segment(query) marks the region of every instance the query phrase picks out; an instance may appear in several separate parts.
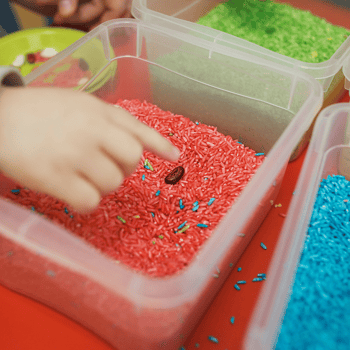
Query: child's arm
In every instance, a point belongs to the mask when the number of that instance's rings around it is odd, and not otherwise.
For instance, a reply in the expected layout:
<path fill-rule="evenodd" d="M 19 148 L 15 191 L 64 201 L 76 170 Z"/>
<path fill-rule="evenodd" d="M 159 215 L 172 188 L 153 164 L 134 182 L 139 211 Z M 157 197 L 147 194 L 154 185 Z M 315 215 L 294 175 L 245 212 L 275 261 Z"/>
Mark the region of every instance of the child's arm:
<path fill-rule="evenodd" d="M 90 95 L 65 89 L 52 88 L 8 87 L 1 88 L 0 105 L 0 171 L 25 186 L 54 196 L 65 201 L 79 211 L 84 212 L 89 211 L 98 205 L 101 196 L 117 188 L 126 177 L 136 169 L 144 148 L 170 161 L 176 161 L 179 156 L 179 150 L 154 130 L 140 122 L 125 110 L 109 105 Z"/>

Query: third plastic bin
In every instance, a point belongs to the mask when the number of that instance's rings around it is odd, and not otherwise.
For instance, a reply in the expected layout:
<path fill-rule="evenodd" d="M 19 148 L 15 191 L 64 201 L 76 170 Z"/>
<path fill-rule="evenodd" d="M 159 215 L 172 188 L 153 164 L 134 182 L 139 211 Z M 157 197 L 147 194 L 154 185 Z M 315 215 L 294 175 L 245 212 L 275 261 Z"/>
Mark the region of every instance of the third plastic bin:
<path fill-rule="evenodd" d="M 267 282 L 259 298 L 246 338 L 245 349 L 264 350 L 272 349 L 278 335 L 285 310 L 287 306 L 296 271 L 308 229 L 310 220 L 320 183 L 330 175 L 343 175 L 350 181 L 350 108 L 349 104 L 339 103 L 328 107 L 321 112 L 316 123 L 312 138 L 303 165 L 292 201 L 269 269 Z"/>

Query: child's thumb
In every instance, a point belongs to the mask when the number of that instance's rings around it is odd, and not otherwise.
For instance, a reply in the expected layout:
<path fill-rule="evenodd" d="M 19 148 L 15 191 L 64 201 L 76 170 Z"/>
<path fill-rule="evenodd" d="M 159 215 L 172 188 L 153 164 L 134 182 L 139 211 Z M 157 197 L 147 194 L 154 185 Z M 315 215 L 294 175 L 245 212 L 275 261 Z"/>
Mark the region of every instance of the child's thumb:
<path fill-rule="evenodd" d="M 59 0 L 59 5 L 58 3 L 59 10 L 59 14 L 63 16 L 64 17 L 69 17 L 73 15 L 77 9 L 78 4 L 78 0 Z"/>

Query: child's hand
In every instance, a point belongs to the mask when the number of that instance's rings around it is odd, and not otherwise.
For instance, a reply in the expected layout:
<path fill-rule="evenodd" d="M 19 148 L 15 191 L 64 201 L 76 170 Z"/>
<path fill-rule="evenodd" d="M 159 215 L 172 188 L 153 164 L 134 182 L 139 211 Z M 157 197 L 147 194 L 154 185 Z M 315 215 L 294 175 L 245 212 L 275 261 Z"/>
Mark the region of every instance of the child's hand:
<path fill-rule="evenodd" d="M 139 121 L 126 111 L 107 104 L 96 98 L 85 93 L 55 88 L 31 88 L 7 88 L 2 91 L 0 102 L 0 171 L 27 187 L 49 194 L 65 201 L 79 211 L 84 212 L 89 211 L 97 206 L 102 195 L 116 189 L 122 182 L 124 178 L 134 172 L 139 162 L 144 149 L 151 151 L 169 161 L 178 161 L 179 150 L 154 130 Z"/>

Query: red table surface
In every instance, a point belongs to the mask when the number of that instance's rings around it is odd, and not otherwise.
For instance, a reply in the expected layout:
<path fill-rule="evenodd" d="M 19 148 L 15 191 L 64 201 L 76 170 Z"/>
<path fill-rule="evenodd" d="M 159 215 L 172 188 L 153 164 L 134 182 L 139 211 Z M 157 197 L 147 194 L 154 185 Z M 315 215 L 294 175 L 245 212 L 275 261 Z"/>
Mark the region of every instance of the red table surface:
<path fill-rule="evenodd" d="M 198 325 L 184 345 L 186 349 L 195 349 L 198 342 L 200 350 L 223 349 L 240 349 L 248 323 L 264 282 L 243 284 L 240 291 L 235 290 L 233 286 L 239 280 L 251 281 L 257 274 L 266 272 L 272 257 L 284 220 L 280 213 L 286 214 L 306 152 L 305 150 L 300 158 L 288 165 L 281 189 L 276 200 L 276 204 L 281 203 L 282 207 L 274 207 L 270 212 L 233 270 L 231 274 Z M 5 350 L 31 349 L 40 350 L 75 350 L 79 349 L 90 350 L 113 350 L 113 348 L 101 339 L 83 327 L 68 318 L 37 302 L 16 293 L 0 285 L 0 349 Z M 350 11 L 319 1 L 291 0 L 279 2 L 287 2 L 297 7 L 308 10 L 334 24 L 350 28 L 348 21 Z M 219 344 L 214 344 L 207 339 L 210 334 L 219 340 Z M 261 241 L 267 246 L 267 250 L 263 250 L 260 246 Z M 344 96 L 341 102 L 349 102 L 349 96 Z M 233 315 L 235 319 L 235 324 L 231 325 L 230 320 Z M 236 271 L 238 267 L 242 268 L 241 272 Z"/>

